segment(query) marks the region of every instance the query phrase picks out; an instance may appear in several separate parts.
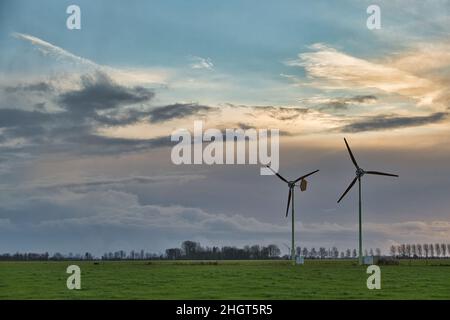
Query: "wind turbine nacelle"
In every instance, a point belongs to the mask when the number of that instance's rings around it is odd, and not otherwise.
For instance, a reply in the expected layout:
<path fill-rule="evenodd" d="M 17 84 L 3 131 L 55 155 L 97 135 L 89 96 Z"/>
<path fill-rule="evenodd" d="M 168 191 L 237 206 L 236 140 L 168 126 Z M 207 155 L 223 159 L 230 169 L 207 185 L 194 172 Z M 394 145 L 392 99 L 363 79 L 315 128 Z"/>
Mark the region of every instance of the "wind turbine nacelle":
<path fill-rule="evenodd" d="M 304 179 L 302 179 L 300 183 L 300 188 L 302 192 L 306 190 L 307 188 L 307 181 Z"/>

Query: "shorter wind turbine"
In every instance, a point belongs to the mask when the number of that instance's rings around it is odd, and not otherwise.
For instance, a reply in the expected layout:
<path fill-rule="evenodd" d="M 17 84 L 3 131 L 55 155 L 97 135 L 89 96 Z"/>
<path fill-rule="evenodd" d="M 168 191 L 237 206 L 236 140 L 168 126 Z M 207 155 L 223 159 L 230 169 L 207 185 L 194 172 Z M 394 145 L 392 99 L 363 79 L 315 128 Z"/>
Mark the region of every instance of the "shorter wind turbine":
<path fill-rule="evenodd" d="M 292 218 L 292 228 L 291 251 L 291 259 L 295 265 L 295 230 L 294 223 L 295 225 L 294 210 L 294 190 L 295 186 L 300 186 L 301 191 L 305 191 L 307 187 L 307 182 L 305 178 L 319 171 L 320 170 L 316 170 L 298 178 L 292 181 L 289 181 L 276 172 L 269 166 L 267 166 L 274 174 L 288 185 L 289 189 L 287 206 L 286 213 L 286 217 L 288 216 L 290 204 L 292 198 L 292 208 L 291 206 L 292 212 L 291 214 Z M 300 184 L 296 183 L 300 182 Z"/>
<path fill-rule="evenodd" d="M 378 175 L 395 177 L 399 176 L 395 174 L 381 172 L 377 171 L 366 171 L 359 167 L 358 163 L 357 163 L 353 154 L 346 139 L 344 139 L 348 152 L 353 163 L 356 168 L 356 176 L 342 195 L 337 202 L 339 203 L 345 196 L 358 180 L 359 186 L 359 264 L 361 265 L 363 264 L 362 257 L 362 206 L 361 185 L 361 179 L 365 174 Z"/>

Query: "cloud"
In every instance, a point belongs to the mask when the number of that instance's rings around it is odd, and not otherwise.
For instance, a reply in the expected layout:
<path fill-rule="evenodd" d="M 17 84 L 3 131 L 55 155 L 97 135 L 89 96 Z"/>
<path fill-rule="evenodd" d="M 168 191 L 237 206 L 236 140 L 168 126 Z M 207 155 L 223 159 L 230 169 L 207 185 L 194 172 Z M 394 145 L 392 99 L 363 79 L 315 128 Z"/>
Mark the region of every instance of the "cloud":
<path fill-rule="evenodd" d="M 35 125 L 51 119 L 52 115 L 48 113 L 36 111 L 29 111 L 17 109 L 0 109 L 0 128 L 7 128 L 19 126 L 24 126 Z"/>
<path fill-rule="evenodd" d="M 34 36 L 17 32 L 12 34 L 12 36 L 18 39 L 23 40 L 28 42 L 38 49 L 43 55 L 51 57 L 58 61 L 63 61 L 61 62 L 72 64 L 76 67 L 81 69 L 85 72 L 92 71 L 99 71 L 106 74 L 114 80 L 120 83 L 125 83 L 130 85 L 143 84 L 159 84 L 166 85 L 167 71 L 156 70 L 136 69 L 124 68 L 118 69 L 98 64 L 93 61 L 76 55 L 58 46 Z"/>
<path fill-rule="evenodd" d="M 208 106 L 191 103 L 183 104 L 185 103 L 177 103 L 170 105 L 156 108 L 149 112 L 150 117 L 151 117 L 150 121 L 153 123 L 168 121 L 175 119 L 180 119 L 195 115 L 198 116 L 203 116 L 207 113 L 216 109 Z"/>
<path fill-rule="evenodd" d="M 189 66 L 193 69 L 201 69 L 212 70 L 214 69 L 214 65 L 211 59 L 209 58 L 204 58 L 196 56 L 192 56 L 191 58 L 192 62 Z"/>
<path fill-rule="evenodd" d="M 402 116 L 380 115 L 371 117 L 367 117 L 362 120 L 359 120 L 339 128 L 339 131 L 344 132 L 349 132 L 356 133 L 354 132 L 375 131 L 402 128 L 413 127 L 442 122 L 448 118 L 448 113 L 439 112 L 426 116 Z"/>
<path fill-rule="evenodd" d="M 254 107 L 253 110 L 257 112 L 261 112 L 261 111 L 266 113 L 272 118 L 277 120 L 284 121 L 294 120 L 298 118 L 300 116 L 305 114 L 309 112 L 308 108 L 288 107 L 262 106 L 264 107 Z"/>
<path fill-rule="evenodd" d="M 317 106 L 320 111 L 328 110 L 337 111 L 347 110 L 351 106 L 356 105 L 360 105 L 371 104 L 377 101 L 377 97 L 373 95 L 355 95 L 357 96 L 350 97 L 330 98 L 308 99 L 300 100 L 303 102 L 312 103 Z"/>
<path fill-rule="evenodd" d="M 20 144 L 16 144 L 16 148 L 22 146 L 22 151 L 28 150 L 39 153 L 39 149 L 30 149 L 34 146 L 42 146 L 42 152 L 57 152 L 74 150 L 75 153 L 104 154 L 130 152 L 173 145 L 169 136 L 155 136 L 150 139 L 131 139 L 116 137 L 103 136 L 98 133 L 99 128 L 134 124 L 150 117 L 150 112 L 140 106 L 149 103 L 155 95 L 152 90 L 138 86 L 128 86 L 120 85 L 112 80 L 107 74 L 96 70 L 94 73 L 81 76 L 79 88 L 65 91 L 52 91 L 47 97 L 48 101 L 56 103 L 60 110 L 51 112 L 42 110 L 4 109 L 0 109 L 0 135 L 3 145 L 8 141 L 15 141 L 19 138 L 25 138 L 25 141 L 20 140 Z M 46 88 L 39 81 L 36 85 L 32 83 L 27 84 L 26 88 Z M 22 90 L 23 86 L 19 86 L 17 90 Z M 26 96 L 27 89 L 23 92 Z"/>
<path fill-rule="evenodd" d="M 139 139 L 123 138 L 111 137 L 93 134 L 85 134 L 83 135 L 75 136 L 68 140 L 69 144 L 66 146 L 70 149 L 71 143 L 76 143 L 77 148 L 73 153 L 92 155 L 113 155 L 144 151 L 155 148 L 168 147 L 172 146 L 176 143 L 171 141 L 169 135 L 146 139 Z"/>
<path fill-rule="evenodd" d="M 26 141 L 25 145 L 32 143 L 42 143 L 45 138 L 51 129 L 52 123 L 58 123 L 61 114 L 55 113 L 50 113 L 38 111 L 31 111 L 16 109 L 0 109 L 0 136 L 5 142 L 12 141 L 17 141 L 17 139 L 23 138 L 27 140 L 25 141 L 20 140 L 20 142 L 17 146 Z"/>
<path fill-rule="evenodd" d="M 32 92 L 47 93 L 53 91 L 54 89 L 52 85 L 46 82 L 36 82 L 38 83 L 33 83 L 21 84 L 14 86 L 9 86 L 4 89 L 5 91 L 9 93 L 22 92 Z"/>
<path fill-rule="evenodd" d="M 164 240 L 177 243 L 189 238 L 209 238 L 213 240 L 232 238 L 248 239 L 259 237 L 259 233 L 289 232 L 289 228 L 276 226 L 239 215 L 228 215 L 208 212 L 198 208 L 183 207 L 175 205 L 165 206 L 140 204 L 136 195 L 120 191 L 108 190 L 91 190 L 85 193 L 60 190 L 52 194 L 34 195 L 24 200 L 20 203 L 12 203 L 0 206 L 0 219 L 9 219 L 8 228 L 15 227 L 16 231 L 16 236 L 23 232 L 34 234 L 50 232 L 54 236 L 69 239 L 72 234 L 78 234 L 91 239 L 97 239 L 84 248 L 94 251 L 98 254 L 105 250 L 114 249 L 114 243 L 126 241 L 131 245 L 135 244 L 143 246 L 138 237 L 142 234 L 146 234 L 146 244 L 153 250 L 161 250 L 154 244 Z M 58 240 L 47 250 L 56 250 L 67 249 L 58 245 Z M 103 230 L 99 235 L 97 230 Z"/>
<path fill-rule="evenodd" d="M 153 98 L 154 94 L 151 90 L 141 87 L 132 87 L 130 88 L 116 84 L 104 73 L 97 72 L 94 76 L 86 75 L 81 76 L 81 89 L 79 90 L 66 92 L 59 96 L 59 100 L 60 104 L 72 113 L 83 114 L 90 114 L 98 110 L 113 109 L 127 105 L 148 102 Z"/>
<path fill-rule="evenodd" d="M 235 245 L 257 243 L 283 243 L 290 233 L 290 227 L 287 223 L 282 225 L 264 222 L 252 217 L 245 217 L 238 213 L 226 214 L 208 211 L 200 208 L 171 205 L 142 204 L 135 194 L 106 188 L 98 189 L 99 185 L 92 185 L 86 190 L 74 187 L 57 189 L 50 193 L 25 194 L 20 201 L 10 202 L 3 201 L 0 207 L 0 221 L 1 237 L 6 234 L 26 238 L 30 235 L 35 236 L 35 241 L 28 243 L 25 250 L 32 250 L 38 247 L 51 251 L 62 250 L 73 250 L 71 243 L 100 255 L 106 250 L 118 250 L 118 244 L 127 244 L 127 249 L 145 246 L 148 250 L 157 251 L 172 245 L 178 245 L 182 240 L 191 239 L 218 245 L 230 244 Z M 417 241 L 433 242 L 450 240 L 450 221 L 409 221 L 394 223 L 375 223 L 368 221 L 365 225 L 366 239 L 377 239 L 386 251 L 391 240 L 401 242 L 412 237 Z M 323 243 L 317 243 L 318 239 L 347 239 L 357 234 L 357 224 L 319 223 L 309 223 L 297 222 L 297 230 L 302 236 L 302 245 L 327 245 Z M 52 233 L 52 241 L 48 243 L 36 236 L 43 233 Z M 335 240 L 329 246 L 336 245 Z M 21 246 L 16 243 L 14 248 Z"/>
<path fill-rule="evenodd" d="M 310 110 L 307 108 L 301 107 L 269 106 L 239 105 L 227 103 L 226 106 L 235 109 L 244 109 L 245 113 L 253 117 L 257 117 L 259 115 L 266 115 L 273 119 L 277 120 L 282 121 L 294 120 L 301 116 L 307 114 Z"/>
<path fill-rule="evenodd" d="M 41 51 L 44 55 L 48 55 L 53 57 L 57 59 L 65 59 L 85 65 L 93 67 L 98 67 L 99 65 L 88 59 L 83 58 L 75 55 L 61 48 L 41 39 L 31 35 L 16 32 L 12 34 L 15 38 L 27 41 L 29 42 Z"/>
<path fill-rule="evenodd" d="M 297 59 L 290 60 L 285 62 L 287 66 L 295 66 L 304 68 L 309 78 L 313 81 L 312 85 L 317 87 L 347 90 L 350 88 L 353 90 L 366 89 L 380 90 L 388 93 L 401 95 L 407 97 L 413 97 L 421 103 L 430 103 L 440 95 L 442 90 L 447 90 L 438 81 L 421 75 L 414 74 L 414 66 L 411 65 L 406 69 L 402 63 L 402 68 L 386 61 L 373 62 L 343 53 L 325 44 L 318 43 L 309 47 L 314 51 L 299 54 Z"/>
<path fill-rule="evenodd" d="M 25 185 L 18 186 L 11 188 L 2 188 L 2 192 L 15 191 L 20 192 L 23 190 L 33 190 L 42 191 L 61 192 L 61 190 L 66 189 L 76 193 L 86 193 L 92 190 L 96 191 L 103 190 L 120 190 L 127 186 L 156 185 L 171 184 L 169 185 L 181 184 L 205 178 L 205 175 L 183 174 L 172 174 L 170 175 L 148 176 L 132 176 L 121 178 L 104 178 L 83 177 L 73 181 L 63 181 L 65 182 L 52 181 L 52 179 L 41 179 L 34 181 L 30 181 Z"/>
<path fill-rule="evenodd" d="M 365 229 L 370 232 L 388 237 L 391 239 L 395 238 L 398 243 L 412 241 L 409 239 L 414 239 L 413 241 L 419 242 L 423 241 L 436 242 L 450 241 L 450 221 L 441 220 L 443 221 L 407 221 L 388 224 L 370 223 L 370 222 L 365 225 Z"/>
<path fill-rule="evenodd" d="M 429 43 L 424 42 L 416 43 L 404 52 L 389 61 L 389 65 L 398 69 L 407 71 L 419 75 L 430 75 L 436 73 L 445 72 L 445 69 L 449 67 L 450 61 L 450 43 L 447 41 L 441 41 L 443 42 Z"/>

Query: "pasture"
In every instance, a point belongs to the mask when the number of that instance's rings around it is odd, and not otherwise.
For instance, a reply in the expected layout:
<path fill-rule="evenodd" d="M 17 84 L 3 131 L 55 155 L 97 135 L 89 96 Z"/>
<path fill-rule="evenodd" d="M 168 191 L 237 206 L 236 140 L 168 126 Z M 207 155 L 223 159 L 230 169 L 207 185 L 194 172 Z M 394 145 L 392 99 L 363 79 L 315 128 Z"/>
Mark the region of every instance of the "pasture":
<path fill-rule="evenodd" d="M 287 261 L 274 260 L 262 261 L 136 261 L 98 262 L 88 261 L 40 262 L 0 262 L 0 299 L 450 299 L 450 259 L 439 260 L 402 260 L 400 265 L 381 266 L 381 290 L 368 290 L 366 286 L 367 275 L 365 266 L 358 266 L 354 260 L 307 260 L 304 266 L 293 266 Z M 81 290 L 68 290 L 66 286 L 66 267 L 75 264 L 81 267 Z"/>

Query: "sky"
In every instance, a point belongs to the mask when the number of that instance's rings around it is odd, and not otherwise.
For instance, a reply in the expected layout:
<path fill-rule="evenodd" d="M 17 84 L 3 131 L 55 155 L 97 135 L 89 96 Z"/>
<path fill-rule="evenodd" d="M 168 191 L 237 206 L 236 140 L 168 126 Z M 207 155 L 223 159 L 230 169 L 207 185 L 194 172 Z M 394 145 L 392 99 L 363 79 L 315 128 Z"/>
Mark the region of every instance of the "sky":
<path fill-rule="evenodd" d="M 450 134 L 450 1 L 376 1 L 381 10 L 381 29 L 369 30 L 366 25 L 368 1 L 158 1 L 5 1 L 0 1 L 0 253 L 20 251 L 45 252 L 91 252 L 99 256 L 108 251 L 139 249 L 157 253 L 189 239 L 211 246 L 277 243 L 285 252 L 290 239 L 290 218 L 284 218 L 288 187 L 274 176 L 261 176 L 259 165 L 174 165 L 171 160 L 170 134 L 181 127 L 192 131 L 195 120 L 203 120 L 205 128 L 280 129 L 280 173 L 291 180 L 319 168 L 320 172 L 310 177 L 307 192 L 295 191 L 297 246 L 356 248 L 358 239 L 357 189 L 352 190 L 340 204 L 336 201 L 354 177 L 354 170 L 342 138 L 347 138 L 359 164 L 365 169 L 398 173 L 400 178 L 369 176 L 363 177 L 363 247 L 387 250 L 392 244 L 450 242 L 450 146 L 448 142 Z M 81 30 L 68 30 L 66 8 L 74 3 L 81 8 Z"/>

